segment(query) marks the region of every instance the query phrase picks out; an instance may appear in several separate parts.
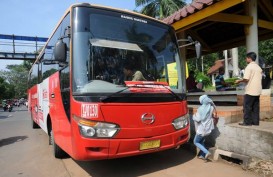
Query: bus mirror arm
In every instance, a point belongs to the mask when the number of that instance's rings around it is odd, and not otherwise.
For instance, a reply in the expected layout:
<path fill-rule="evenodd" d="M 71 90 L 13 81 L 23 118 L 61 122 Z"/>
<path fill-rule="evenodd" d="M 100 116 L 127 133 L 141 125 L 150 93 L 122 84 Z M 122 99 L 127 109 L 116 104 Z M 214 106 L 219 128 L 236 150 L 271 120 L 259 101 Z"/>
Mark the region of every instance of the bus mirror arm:
<path fill-rule="evenodd" d="M 71 30 L 70 26 L 68 26 L 65 28 L 64 35 L 64 36 L 70 38 L 71 34 Z M 67 32 L 67 36 L 66 34 Z"/>
<path fill-rule="evenodd" d="M 197 58 L 200 58 L 201 56 L 201 50 L 202 52 L 201 47 L 201 45 L 199 41 L 195 41 L 189 36 L 188 35 L 188 39 L 180 39 L 176 41 L 181 42 L 189 42 L 189 43 L 181 45 L 179 45 L 179 49 L 180 48 L 186 47 L 191 45 L 195 45 L 196 55 Z"/>
<path fill-rule="evenodd" d="M 62 39 L 66 38 L 70 38 L 71 34 L 71 30 L 70 26 L 67 26 L 64 31 L 64 35 L 59 38 L 59 39 L 63 40 Z"/>

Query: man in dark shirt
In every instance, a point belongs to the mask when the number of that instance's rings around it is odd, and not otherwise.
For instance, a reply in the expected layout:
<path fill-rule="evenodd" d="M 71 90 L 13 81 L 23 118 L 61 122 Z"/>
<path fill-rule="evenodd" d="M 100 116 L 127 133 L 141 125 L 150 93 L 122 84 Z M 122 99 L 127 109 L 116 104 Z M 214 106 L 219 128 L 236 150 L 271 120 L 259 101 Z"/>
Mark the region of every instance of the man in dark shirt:
<path fill-rule="evenodd" d="M 190 71 L 189 73 L 189 77 L 186 79 L 186 83 L 187 89 L 189 92 L 198 88 L 195 86 L 197 85 L 196 80 L 195 82 L 194 71 Z"/>
<path fill-rule="evenodd" d="M 186 79 L 186 83 L 187 91 L 190 92 L 205 92 L 201 89 L 197 88 L 197 84 L 198 84 L 195 80 L 195 76 L 193 75 L 195 75 L 194 71 L 190 71 L 189 73 L 189 77 Z"/>
<path fill-rule="evenodd" d="M 228 85 L 224 80 L 224 68 L 219 68 L 219 74 L 215 79 L 215 86 L 217 91 L 224 91 L 228 89 Z"/>

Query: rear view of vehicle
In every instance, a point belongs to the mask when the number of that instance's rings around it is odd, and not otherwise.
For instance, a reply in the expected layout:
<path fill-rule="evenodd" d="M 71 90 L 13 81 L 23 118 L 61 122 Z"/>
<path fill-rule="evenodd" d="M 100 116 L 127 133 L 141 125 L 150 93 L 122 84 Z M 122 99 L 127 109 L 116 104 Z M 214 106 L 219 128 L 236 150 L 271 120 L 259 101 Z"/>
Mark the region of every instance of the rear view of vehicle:
<path fill-rule="evenodd" d="M 64 151 L 77 160 L 91 160 L 123 157 L 148 153 L 174 148 L 189 140 L 189 123 L 185 91 L 184 62 L 181 61 L 174 31 L 171 27 L 153 19 L 130 12 L 83 4 L 72 6 L 41 53 L 37 69 L 41 68 L 41 78 L 45 78 L 39 84 L 31 88 L 29 94 L 29 105 L 34 122 L 41 127 L 50 135 L 55 157 L 61 157 Z M 129 64 L 132 68 L 132 74 L 129 78 L 125 73 L 125 67 Z M 131 79 L 138 73 L 142 73 L 142 80 Z M 50 75 L 45 71 L 53 71 Z M 54 50 L 49 47 L 54 45 Z"/>

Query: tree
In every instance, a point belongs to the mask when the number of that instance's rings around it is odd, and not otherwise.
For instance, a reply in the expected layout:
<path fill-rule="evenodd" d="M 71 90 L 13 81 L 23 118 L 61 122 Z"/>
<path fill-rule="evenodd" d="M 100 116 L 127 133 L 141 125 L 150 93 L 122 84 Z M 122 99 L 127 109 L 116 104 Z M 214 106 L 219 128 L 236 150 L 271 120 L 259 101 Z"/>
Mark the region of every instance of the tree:
<path fill-rule="evenodd" d="M 14 96 L 14 88 L 11 84 L 7 83 L 4 79 L 0 77 L 0 100 L 2 99 L 6 99 L 13 98 Z"/>
<path fill-rule="evenodd" d="M 135 3 L 136 7 L 140 7 L 141 5 L 142 9 L 141 8 L 140 13 L 156 18 L 162 19 L 169 16 L 180 9 L 181 8 L 185 6 L 187 4 L 182 0 L 135 0 Z"/>
<path fill-rule="evenodd" d="M 259 42 L 259 56 L 263 57 L 265 60 L 265 64 L 268 65 L 273 65 L 273 39 L 269 39 L 269 40 Z"/>
<path fill-rule="evenodd" d="M 30 70 L 34 62 L 35 61 L 24 60 L 23 62 L 23 66 L 28 72 Z"/>
<path fill-rule="evenodd" d="M 273 45 L 273 39 L 268 39 L 270 40 L 261 41 L 258 43 L 259 51 L 259 56 L 263 57 L 265 60 L 265 64 L 268 65 L 273 65 L 273 51 L 272 53 Z M 239 46 L 239 66 L 241 69 L 245 68 L 247 64 L 245 60 L 246 54 L 246 48 L 245 46 L 241 46 L 240 48 Z"/>
<path fill-rule="evenodd" d="M 0 77 L 0 91 L 1 95 L 0 93 L 0 99 L 3 99 L 3 96 L 6 94 L 4 94 L 6 90 L 5 83 L 4 82 L 5 80 L 4 79 Z"/>
<path fill-rule="evenodd" d="M 193 71 L 195 72 L 195 76 L 197 81 L 202 80 L 203 83 L 205 87 L 208 87 L 212 85 L 210 77 L 208 77 L 207 73 L 210 68 L 214 65 L 216 60 L 218 60 L 220 56 L 219 55 L 218 53 L 212 53 L 203 56 L 203 67 L 204 69 L 202 73 L 201 71 L 201 67 L 202 63 L 201 59 L 192 58 L 192 59 L 187 60 L 188 68 L 189 71 Z M 196 64 L 197 62 L 197 66 L 196 68 Z"/>
<path fill-rule="evenodd" d="M 0 71 L 0 77 L 1 77 L 7 82 L 6 86 L 7 90 L 5 93 L 5 97 L 11 98 L 15 97 L 16 98 L 26 97 L 27 84 L 28 72 L 28 68 L 23 64 L 19 64 L 21 65 L 7 65 L 7 67 L 5 67 L 9 70 L 4 71 Z"/>

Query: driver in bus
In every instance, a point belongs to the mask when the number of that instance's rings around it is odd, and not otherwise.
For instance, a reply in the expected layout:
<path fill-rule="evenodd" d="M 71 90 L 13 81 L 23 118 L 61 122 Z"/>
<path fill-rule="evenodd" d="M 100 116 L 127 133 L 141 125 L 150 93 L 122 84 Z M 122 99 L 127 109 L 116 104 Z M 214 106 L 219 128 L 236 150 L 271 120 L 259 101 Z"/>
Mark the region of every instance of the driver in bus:
<path fill-rule="evenodd" d="M 129 80 L 134 81 L 146 81 L 146 80 L 143 75 L 141 71 L 138 70 L 134 70 L 133 66 L 131 65 L 133 64 L 125 64 L 123 70 L 125 77 L 125 79 L 123 80 L 131 81 Z"/>

